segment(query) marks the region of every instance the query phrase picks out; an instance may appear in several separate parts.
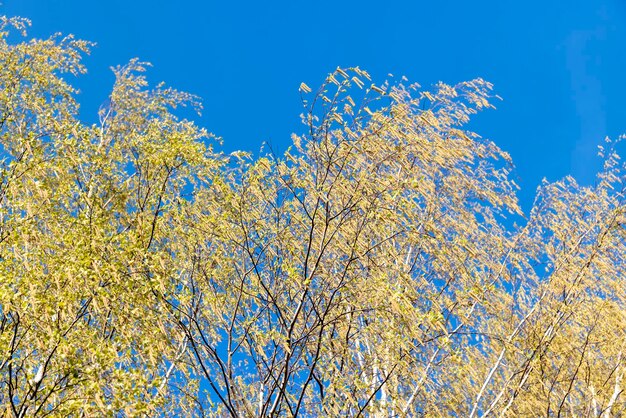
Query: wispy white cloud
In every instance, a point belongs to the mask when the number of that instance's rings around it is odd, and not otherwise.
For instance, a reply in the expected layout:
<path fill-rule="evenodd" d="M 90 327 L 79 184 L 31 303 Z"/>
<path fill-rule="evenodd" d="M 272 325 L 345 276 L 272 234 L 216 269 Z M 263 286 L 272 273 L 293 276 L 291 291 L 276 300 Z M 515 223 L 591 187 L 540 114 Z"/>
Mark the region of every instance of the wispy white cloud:
<path fill-rule="evenodd" d="M 566 63 L 570 76 L 571 89 L 576 111 L 579 118 L 580 133 L 571 157 L 571 172 L 577 179 L 586 183 L 591 182 L 598 167 L 597 148 L 607 134 L 607 118 L 605 109 L 606 99 L 603 90 L 602 80 L 597 69 L 601 68 L 600 61 L 601 57 L 596 52 L 598 43 L 606 37 L 606 27 L 599 25 L 593 29 L 575 30 L 570 33 L 565 43 L 566 51 Z"/>

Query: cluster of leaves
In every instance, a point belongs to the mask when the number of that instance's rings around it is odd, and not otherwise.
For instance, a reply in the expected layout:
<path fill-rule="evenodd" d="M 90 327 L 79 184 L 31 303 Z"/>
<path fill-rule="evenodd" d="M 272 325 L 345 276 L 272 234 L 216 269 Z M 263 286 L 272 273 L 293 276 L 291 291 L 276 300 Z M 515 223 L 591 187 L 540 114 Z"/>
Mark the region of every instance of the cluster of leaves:
<path fill-rule="evenodd" d="M 226 155 L 212 151 L 205 131 L 173 114 L 178 106 L 199 106 L 195 97 L 160 85 L 150 89 L 144 76 L 145 65 L 135 60 L 114 70 L 116 79 L 108 105 L 100 110 L 100 124 L 89 126 L 77 119 L 76 91 L 66 82 L 67 75 L 85 72 L 79 60 L 91 45 L 69 37 L 8 43 L 9 28 L 25 29 L 25 20 L 2 18 L 0 32 L 0 407 L 5 415 L 106 416 L 182 415 L 205 416 L 533 416 L 538 415 L 609 416 L 626 408 L 622 390 L 626 329 L 624 168 L 611 143 L 605 153 L 605 167 L 592 187 L 581 187 L 571 178 L 541 187 L 527 220 L 518 207 L 508 154 L 464 127 L 472 114 L 489 107 L 491 84 L 479 79 L 453 86 L 438 84 L 431 92 L 404 83 L 373 85 L 367 72 L 356 68 L 335 70 L 316 93 L 302 84 L 304 134 L 293 136 L 293 146 L 283 155 L 266 154 L 254 160 L 242 152 Z M 507 216 L 523 220 L 523 227 L 512 226 Z"/>

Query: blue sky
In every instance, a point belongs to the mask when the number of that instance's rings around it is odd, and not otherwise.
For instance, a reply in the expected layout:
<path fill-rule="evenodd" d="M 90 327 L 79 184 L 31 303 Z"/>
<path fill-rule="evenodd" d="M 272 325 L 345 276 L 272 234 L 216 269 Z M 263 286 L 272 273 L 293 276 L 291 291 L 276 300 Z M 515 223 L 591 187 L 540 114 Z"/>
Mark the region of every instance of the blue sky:
<path fill-rule="evenodd" d="M 608 135 L 613 137 L 626 132 L 626 0 L 584 1 L 366 1 L 212 1 L 112 0 L 104 1 L 68 0 L 1 0 L 0 14 L 24 16 L 32 20 L 31 36 L 44 37 L 56 32 L 71 33 L 98 44 L 86 61 L 90 73 L 76 82 L 82 91 L 83 119 L 95 122 L 97 107 L 105 101 L 114 78 L 108 68 L 137 57 L 155 64 L 148 77 L 153 82 L 161 81 L 203 97 L 205 109 L 199 123 L 224 139 L 224 151 L 243 150 L 258 151 L 263 141 L 270 141 L 277 150 L 287 147 L 291 132 L 301 131 L 298 86 L 303 81 L 313 87 L 319 85 L 327 73 L 339 66 L 360 66 L 382 82 L 388 73 L 403 75 L 425 87 L 439 81 L 454 83 L 480 76 L 494 83 L 496 93 L 504 98 L 497 110 L 479 114 L 471 127 L 510 153 L 516 165 L 522 203 L 528 209 L 540 179 L 556 180 L 570 173 L 588 185 L 598 165 L 596 146 Z"/>

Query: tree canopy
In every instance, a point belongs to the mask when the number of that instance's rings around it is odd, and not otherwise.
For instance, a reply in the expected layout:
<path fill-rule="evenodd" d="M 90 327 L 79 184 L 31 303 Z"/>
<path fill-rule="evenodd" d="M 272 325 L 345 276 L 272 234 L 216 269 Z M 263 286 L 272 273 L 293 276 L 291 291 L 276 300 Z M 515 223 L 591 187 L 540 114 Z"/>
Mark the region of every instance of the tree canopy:
<path fill-rule="evenodd" d="M 510 157 L 495 144 L 466 128 L 474 113 L 493 107 L 491 85 L 482 79 L 425 89 L 404 79 L 377 84 L 360 68 L 338 68 L 315 90 L 302 83 L 303 128 L 285 154 L 220 153 L 218 141 L 192 121 L 176 116 L 181 105 L 199 109 L 198 97 L 162 85 L 149 86 L 145 77 L 146 64 L 136 60 L 114 69 L 116 81 L 95 125 L 79 120 L 77 92 L 69 81 L 86 70 L 80 61 L 92 44 L 68 36 L 10 41 L 29 21 L 2 17 L 0 33 L 0 408 L 5 416 L 399 416 L 612 416 L 626 410 L 623 388 L 626 311 L 624 165 L 617 154 L 619 139 L 600 151 L 605 164 L 593 186 L 581 186 L 572 178 L 541 185 L 529 215 L 518 207 Z"/>

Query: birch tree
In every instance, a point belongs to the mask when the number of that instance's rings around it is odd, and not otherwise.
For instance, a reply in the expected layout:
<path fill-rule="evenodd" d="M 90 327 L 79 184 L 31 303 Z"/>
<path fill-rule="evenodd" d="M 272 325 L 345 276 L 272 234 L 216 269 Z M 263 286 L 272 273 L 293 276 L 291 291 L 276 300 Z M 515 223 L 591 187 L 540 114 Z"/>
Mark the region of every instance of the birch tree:
<path fill-rule="evenodd" d="M 116 79 L 108 107 L 101 109 L 99 125 L 87 126 L 77 119 L 76 91 L 67 80 L 85 71 L 79 57 L 89 51 L 89 43 L 58 35 L 46 40 L 31 40 L 12 45 L 6 41 L 9 28 L 25 29 L 28 21 L 3 18 L 0 31 L 0 134 L 2 158 L 0 181 L 0 406 L 5 416 L 124 416 L 155 415 L 176 408 L 175 400 L 165 395 L 173 365 L 185 346 L 185 338 L 168 319 L 156 296 L 178 286 L 169 270 L 173 253 L 168 246 L 169 209 L 181 197 L 196 165 L 210 170 L 209 152 L 199 140 L 207 134 L 188 121 L 177 119 L 168 109 L 194 101 L 193 97 L 164 87 L 147 89 L 140 62 L 134 61 L 115 70 Z"/>
<path fill-rule="evenodd" d="M 135 60 L 114 69 L 115 83 L 95 125 L 80 120 L 73 78 L 85 72 L 81 59 L 92 44 L 66 36 L 9 42 L 9 33 L 27 29 L 27 20 L 3 18 L 0 29 L 0 408 L 5 416 L 364 416 L 387 417 L 424 416 L 619 416 L 626 408 L 623 392 L 626 336 L 624 166 L 619 157 L 620 141 L 609 141 L 601 151 L 604 165 L 593 186 L 581 186 L 572 178 L 541 185 L 531 212 L 525 215 L 518 205 L 511 158 L 491 141 L 469 130 L 468 123 L 477 112 L 493 108 L 492 85 L 482 79 L 425 89 L 404 79 L 379 83 L 358 67 L 334 70 L 316 90 L 301 84 L 303 130 L 293 135 L 284 154 L 265 147 L 256 158 L 244 151 L 227 154 L 214 150 L 217 141 L 203 129 L 176 114 L 181 105 L 200 109 L 197 97 L 159 84 L 151 88 L 146 79 L 147 64 Z"/>

